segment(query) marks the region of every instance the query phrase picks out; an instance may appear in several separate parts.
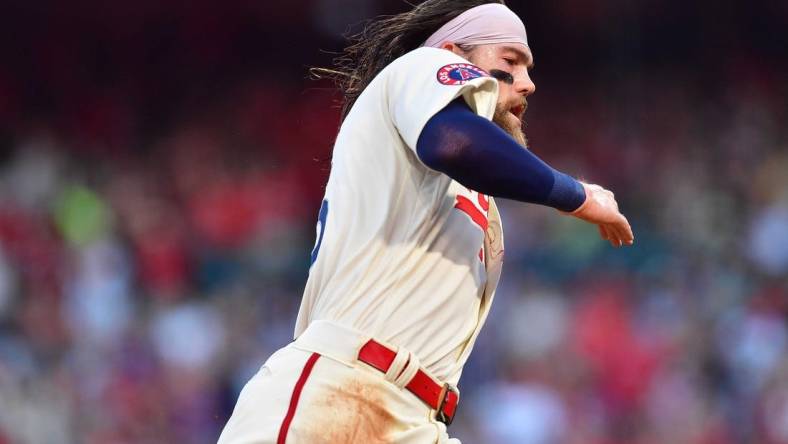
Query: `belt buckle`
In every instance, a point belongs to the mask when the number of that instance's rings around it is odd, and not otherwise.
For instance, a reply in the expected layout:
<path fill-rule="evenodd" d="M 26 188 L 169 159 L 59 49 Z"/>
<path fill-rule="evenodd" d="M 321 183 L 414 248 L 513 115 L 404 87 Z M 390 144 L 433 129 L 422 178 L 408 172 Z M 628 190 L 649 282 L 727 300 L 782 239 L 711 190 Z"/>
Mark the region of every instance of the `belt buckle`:
<path fill-rule="evenodd" d="M 452 392 L 459 396 L 459 392 L 448 383 L 444 383 L 443 387 L 440 394 L 439 399 L 438 405 L 436 411 L 436 420 L 443 423 L 447 426 L 451 425 L 456 414 L 456 410 L 457 406 L 455 406 L 455 411 L 453 416 L 449 417 L 444 413 L 443 409 L 445 405 L 447 398 L 448 392 Z"/>

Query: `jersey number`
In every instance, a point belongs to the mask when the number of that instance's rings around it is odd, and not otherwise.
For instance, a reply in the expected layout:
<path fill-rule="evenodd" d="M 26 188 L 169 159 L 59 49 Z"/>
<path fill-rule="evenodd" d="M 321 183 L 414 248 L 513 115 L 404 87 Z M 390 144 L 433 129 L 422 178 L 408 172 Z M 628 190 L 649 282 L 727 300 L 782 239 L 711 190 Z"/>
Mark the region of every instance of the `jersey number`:
<path fill-rule="evenodd" d="M 486 234 L 488 226 L 488 220 L 487 213 L 489 209 L 489 198 L 481 193 L 477 193 L 478 197 L 477 199 L 478 207 L 473 201 L 467 197 L 459 195 L 456 198 L 455 208 L 467 214 L 475 224 L 481 228 L 482 232 Z M 482 247 L 478 254 L 480 261 L 484 262 L 484 248 Z"/>
<path fill-rule="evenodd" d="M 316 240 L 315 244 L 311 253 L 311 259 L 310 266 L 315 262 L 321 246 L 325 229 L 326 222 L 327 218 L 328 208 L 328 200 L 323 200 L 320 208 L 319 215 L 316 227 Z"/>
<path fill-rule="evenodd" d="M 478 206 L 469 198 L 461 195 L 457 195 L 456 198 L 455 208 L 469 215 L 473 222 L 481 228 L 484 233 L 486 233 L 488 226 L 488 219 L 486 214 L 489 209 L 489 198 L 481 193 L 477 193 L 478 197 Z"/>

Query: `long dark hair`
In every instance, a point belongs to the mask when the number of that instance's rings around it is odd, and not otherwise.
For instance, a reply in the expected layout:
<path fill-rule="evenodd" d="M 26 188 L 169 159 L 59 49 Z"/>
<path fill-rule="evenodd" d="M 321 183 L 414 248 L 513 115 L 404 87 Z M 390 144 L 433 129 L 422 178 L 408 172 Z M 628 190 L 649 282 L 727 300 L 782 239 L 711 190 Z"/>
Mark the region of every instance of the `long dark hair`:
<path fill-rule="evenodd" d="M 311 74 L 317 78 L 332 78 L 343 95 L 341 118 L 344 119 L 358 97 L 376 75 L 395 59 L 420 46 L 431 35 L 446 23 L 467 10 L 480 5 L 491 3 L 505 4 L 503 0 L 427 0 L 407 12 L 391 16 L 384 16 L 366 23 L 361 32 L 347 36 L 349 44 L 335 60 L 333 68 L 311 68 Z"/>

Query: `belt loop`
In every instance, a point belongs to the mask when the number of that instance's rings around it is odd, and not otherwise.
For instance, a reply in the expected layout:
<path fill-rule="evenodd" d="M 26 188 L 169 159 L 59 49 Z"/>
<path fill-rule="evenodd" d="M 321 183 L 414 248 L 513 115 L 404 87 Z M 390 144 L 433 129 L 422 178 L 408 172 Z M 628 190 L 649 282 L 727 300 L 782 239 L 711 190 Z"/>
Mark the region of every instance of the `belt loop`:
<path fill-rule="evenodd" d="M 412 353 L 408 353 L 410 358 L 401 373 L 393 382 L 397 386 L 404 389 L 411 381 L 419 370 L 421 366 L 420 361 L 416 355 Z"/>
<path fill-rule="evenodd" d="M 396 381 L 405 368 L 407 364 L 411 357 L 411 355 L 404 347 L 399 347 L 395 356 L 391 364 L 385 374 L 385 379 L 391 382 L 396 384 L 395 380 Z"/>

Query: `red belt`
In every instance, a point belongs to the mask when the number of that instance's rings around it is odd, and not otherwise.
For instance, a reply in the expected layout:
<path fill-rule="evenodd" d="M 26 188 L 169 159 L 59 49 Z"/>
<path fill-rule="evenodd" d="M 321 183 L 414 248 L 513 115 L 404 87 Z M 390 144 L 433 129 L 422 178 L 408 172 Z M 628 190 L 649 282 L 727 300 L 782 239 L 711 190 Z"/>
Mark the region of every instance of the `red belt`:
<path fill-rule="evenodd" d="M 437 383 L 420 368 L 411 380 L 404 386 L 436 412 L 436 419 L 448 426 L 453 421 L 459 397 L 457 392 L 453 390 L 449 384 L 441 385 Z M 373 340 L 369 340 L 359 351 L 358 359 L 384 373 L 388 371 L 396 356 L 396 352 Z"/>

